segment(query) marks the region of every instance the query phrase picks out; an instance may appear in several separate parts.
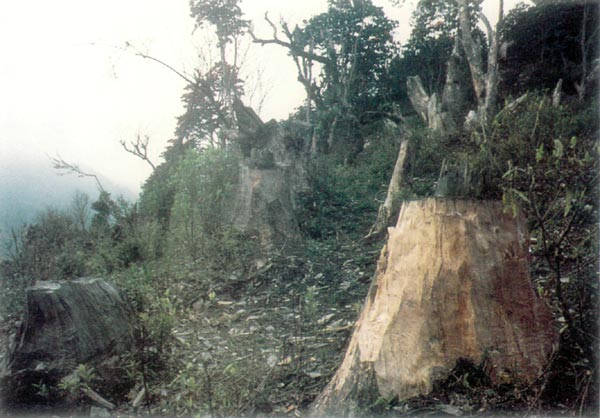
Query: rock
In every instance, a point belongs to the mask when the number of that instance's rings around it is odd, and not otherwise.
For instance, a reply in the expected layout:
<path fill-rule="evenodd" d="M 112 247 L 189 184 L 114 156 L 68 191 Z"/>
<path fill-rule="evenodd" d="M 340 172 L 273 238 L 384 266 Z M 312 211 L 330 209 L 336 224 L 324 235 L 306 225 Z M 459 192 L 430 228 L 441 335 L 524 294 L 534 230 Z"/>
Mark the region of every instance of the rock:
<path fill-rule="evenodd" d="M 107 382 L 108 377 L 115 379 L 115 356 L 127 352 L 134 345 L 133 328 L 133 314 L 127 302 L 117 289 L 101 278 L 84 278 L 66 282 L 42 282 L 26 290 L 27 306 L 24 320 L 16 336 L 17 344 L 9 355 L 7 370 L 1 381 L 2 398 L 8 410 L 28 410 L 42 405 L 52 407 L 64 401 L 58 394 L 57 386 L 61 379 L 73 372 L 82 363 L 96 369 L 99 378 L 110 386 L 119 387 L 124 382 Z"/>
<path fill-rule="evenodd" d="M 91 407 L 89 417 L 92 418 L 109 418 L 113 415 L 107 409 L 98 407 Z"/>
<path fill-rule="evenodd" d="M 501 202 L 431 198 L 405 203 L 401 210 L 396 227 L 390 228 L 389 239 L 381 254 L 374 280 L 344 359 L 334 377 L 312 406 L 313 416 L 361 416 L 360 410 L 380 397 L 404 399 L 430 393 L 435 381 L 444 378 L 461 358 L 470 360 L 476 364 L 485 364 L 486 370 L 493 382 L 500 383 L 506 374 L 510 375 L 514 384 L 523 385 L 535 381 L 544 369 L 557 342 L 557 333 L 549 309 L 533 290 L 529 277 L 528 238 L 525 219 L 504 213 Z"/>

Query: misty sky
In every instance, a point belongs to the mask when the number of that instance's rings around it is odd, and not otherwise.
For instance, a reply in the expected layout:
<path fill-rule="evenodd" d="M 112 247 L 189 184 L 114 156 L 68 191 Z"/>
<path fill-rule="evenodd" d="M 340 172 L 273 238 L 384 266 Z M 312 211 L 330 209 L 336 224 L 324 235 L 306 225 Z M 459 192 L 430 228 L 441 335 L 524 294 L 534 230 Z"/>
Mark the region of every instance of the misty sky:
<path fill-rule="evenodd" d="M 104 0 L 100 2 L 81 0 L 13 1 L 0 3 L 0 166 L 22 162 L 50 164 L 49 157 L 59 156 L 92 172 L 104 175 L 112 182 L 128 187 L 136 192 L 150 172 L 149 166 L 122 150 L 119 140 L 133 140 L 138 134 L 150 136 L 152 157 L 155 163 L 174 131 L 177 116 L 183 112 L 180 99 L 185 82 L 161 66 L 133 56 L 119 49 L 127 42 L 183 71 L 191 73 L 198 64 L 198 51 L 203 51 L 206 38 L 194 28 L 187 0 Z M 302 86 L 296 81 L 296 70 L 286 51 L 275 46 L 262 47 L 254 45 L 249 47 L 245 60 L 245 75 L 248 80 L 247 88 L 257 91 L 250 104 L 256 106 L 260 97 L 267 95 L 260 115 L 265 119 L 283 119 L 300 104 L 303 96 Z M 270 34 L 261 21 L 266 10 L 277 21 L 280 15 L 293 24 L 326 10 L 326 0 L 283 1 L 279 0 L 242 0 L 242 7 L 248 18 L 254 22 L 257 33 Z M 408 22 L 412 8 L 409 0 L 403 8 L 392 7 L 387 0 L 374 0 L 375 5 L 383 6 L 390 17 L 400 21 L 399 37 L 405 39 L 410 32 Z M 497 0 L 486 0 L 486 14 L 492 16 Z M 11 174 L 0 170 L 0 175 L 6 176 Z M 517 3 L 509 0 L 506 7 Z"/>

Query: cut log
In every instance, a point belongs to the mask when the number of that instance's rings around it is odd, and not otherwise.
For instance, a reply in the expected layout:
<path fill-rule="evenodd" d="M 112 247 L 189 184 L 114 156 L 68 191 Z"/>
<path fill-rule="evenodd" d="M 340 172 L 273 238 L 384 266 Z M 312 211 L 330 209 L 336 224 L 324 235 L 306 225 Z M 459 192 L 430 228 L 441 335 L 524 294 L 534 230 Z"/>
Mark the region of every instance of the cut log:
<path fill-rule="evenodd" d="M 504 213 L 501 202 L 432 198 L 403 204 L 396 227 L 390 229 L 388 242 L 381 255 L 374 280 L 343 361 L 332 380 L 313 404 L 312 416 L 362 416 L 365 408 L 380 397 L 405 399 L 430 393 L 434 382 L 446 376 L 461 358 L 486 366 L 486 370 L 493 382 L 505 382 L 508 375 L 516 385 L 535 381 L 544 368 L 558 340 L 550 310 L 534 292 L 529 278 L 528 237 L 525 219 Z"/>
<path fill-rule="evenodd" d="M 1 386 L 5 407 L 10 410 L 30 409 L 40 404 L 51 406 L 52 402 L 61 400 L 42 395 L 45 391 L 52 395 L 61 379 L 73 372 L 81 364 L 87 364 L 95 368 L 102 379 L 103 365 L 106 373 L 114 373 L 115 365 L 110 363 L 114 356 L 128 351 L 134 345 L 133 328 L 133 314 L 127 302 L 116 288 L 104 280 L 96 278 L 85 278 L 67 282 L 43 282 L 27 290 L 27 308 L 24 320 L 16 337 L 17 345 L 9 355 L 8 367 Z M 121 380 L 112 387 L 123 385 Z"/>

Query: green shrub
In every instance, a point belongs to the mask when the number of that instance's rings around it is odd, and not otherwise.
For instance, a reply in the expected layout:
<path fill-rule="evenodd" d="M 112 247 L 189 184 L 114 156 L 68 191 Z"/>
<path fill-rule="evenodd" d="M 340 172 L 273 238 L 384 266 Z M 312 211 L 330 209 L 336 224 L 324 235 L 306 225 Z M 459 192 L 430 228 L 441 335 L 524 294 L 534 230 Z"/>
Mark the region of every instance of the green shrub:
<path fill-rule="evenodd" d="M 309 182 L 309 191 L 300 196 L 299 222 L 303 231 L 313 238 L 326 238 L 341 233 L 363 233 L 375 219 L 374 215 L 385 195 L 398 151 L 398 144 L 392 136 L 373 136 L 369 144 L 351 165 L 341 163 L 335 156 L 320 155 L 308 166 Z"/>
<path fill-rule="evenodd" d="M 550 97 L 531 94 L 517 109 L 500 113 L 495 119 L 491 130 L 487 137 L 481 134 L 475 137 L 480 145 L 479 163 L 493 175 L 508 212 L 523 209 L 528 219 L 530 233 L 535 242 L 531 245 L 534 280 L 539 293 L 551 300 L 561 327 L 560 357 L 568 358 L 568 362 L 556 361 L 552 374 L 561 378 L 553 378 L 550 386 L 561 387 L 554 394 L 554 402 L 568 402 L 567 397 L 577 395 L 585 399 L 588 395 L 571 376 L 590 376 L 596 362 L 597 340 L 593 334 L 597 323 L 598 257 L 598 152 L 597 137 L 598 131 L 597 106 L 592 105 L 582 109 L 569 106 L 553 106 Z"/>
<path fill-rule="evenodd" d="M 177 167 L 176 173 L 170 180 L 174 186 L 175 194 L 169 223 L 168 240 L 168 254 L 172 256 L 185 254 L 193 260 L 210 255 L 214 240 L 218 239 L 229 220 L 230 209 L 228 205 L 232 200 L 234 189 L 237 179 L 237 160 L 231 153 L 213 149 L 198 151 L 193 149 L 188 151 Z"/>

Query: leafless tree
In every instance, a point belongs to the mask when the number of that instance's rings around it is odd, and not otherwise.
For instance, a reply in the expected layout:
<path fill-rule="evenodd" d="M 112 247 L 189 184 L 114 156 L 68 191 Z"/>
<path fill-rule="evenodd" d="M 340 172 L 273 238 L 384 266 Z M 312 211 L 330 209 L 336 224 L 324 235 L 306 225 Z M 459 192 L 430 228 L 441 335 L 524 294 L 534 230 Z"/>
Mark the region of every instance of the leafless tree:
<path fill-rule="evenodd" d="M 149 135 L 143 135 L 143 137 L 138 132 L 135 142 L 131 140 L 128 144 L 125 140 L 121 140 L 120 143 L 125 150 L 126 151 L 139 158 L 149 164 L 153 170 L 157 169 L 150 159 L 148 155 L 148 147 L 150 139 Z"/>
<path fill-rule="evenodd" d="M 57 157 L 51 158 L 52 164 L 54 169 L 58 170 L 60 175 L 74 174 L 81 178 L 90 177 L 94 179 L 98 188 L 100 192 L 106 192 L 98 176 L 95 174 L 87 172 L 82 169 L 77 165 L 73 163 L 66 162 L 59 154 Z"/>
<path fill-rule="evenodd" d="M 89 219 L 90 215 L 90 197 L 87 193 L 77 190 L 73 196 L 70 209 L 73 217 L 75 221 L 78 225 L 81 230 L 85 231 L 87 227 L 87 223 Z"/>

